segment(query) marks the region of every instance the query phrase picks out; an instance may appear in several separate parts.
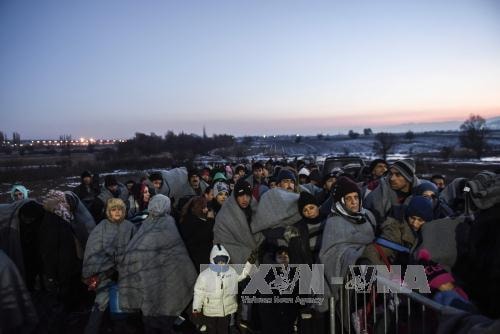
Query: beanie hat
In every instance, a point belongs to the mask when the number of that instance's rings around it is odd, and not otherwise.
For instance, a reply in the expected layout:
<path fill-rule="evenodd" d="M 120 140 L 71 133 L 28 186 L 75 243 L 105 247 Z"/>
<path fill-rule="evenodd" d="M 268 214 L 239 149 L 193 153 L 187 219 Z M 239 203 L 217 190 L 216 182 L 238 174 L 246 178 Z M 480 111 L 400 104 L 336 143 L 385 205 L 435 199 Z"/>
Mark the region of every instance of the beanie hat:
<path fill-rule="evenodd" d="M 217 182 L 214 184 L 213 191 L 215 196 L 219 195 L 220 193 L 225 192 L 228 194 L 229 194 L 229 186 L 224 182 Z"/>
<path fill-rule="evenodd" d="M 415 163 L 413 159 L 402 159 L 397 161 L 392 165 L 389 167 L 397 169 L 399 172 L 408 182 L 413 183 L 415 175 Z"/>
<path fill-rule="evenodd" d="M 298 210 L 301 216 L 302 215 L 303 215 L 302 211 L 305 206 L 311 204 L 315 205 L 319 207 L 318 203 L 315 197 L 310 193 L 306 191 L 304 191 L 300 193 L 298 201 Z"/>
<path fill-rule="evenodd" d="M 295 176 L 293 172 L 285 168 L 281 169 L 277 177 L 277 181 L 279 184 L 282 180 L 289 179 L 294 180 L 292 181 L 296 182 L 296 180 Z"/>
<path fill-rule="evenodd" d="M 236 198 L 243 195 L 247 195 L 252 196 L 252 188 L 250 184 L 246 181 L 242 179 L 239 179 L 235 185 L 234 190 L 234 194 L 235 198 Z"/>
<path fill-rule="evenodd" d="M 104 180 L 105 187 L 107 188 L 111 186 L 118 185 L 118 183 L 115 177 L 116 176 L 110 175 L 106 175 L 106 176 Z"/>
<path fill-rule="evenodd" d="M 149 176 L 149 180 L 152 181 L 158 180 L 163 181 L 163 178 L 160 172 L 155 172 L 153 173 Z"/>
<path fill-rule="evenodd" d="M 432 191 L 436 196 L 439 192 L 437 186 L 433 183 L 429 181 L 424 180 L 421 184 L 414 188 L 413 191 L 414 195 L 416 195 L 421 196 L 424 192 L 428 191 Z"/>
<path fill-rule="evenodd" d="M 406 210 L 406 217 L 416 216 L 421 218 L 425 221 L 428 222 L 433 220 L 433 210 L 431 201 L 429 199 L 422 196 L 414 196 L 410 201 Z"/>
<path fill-rule="evenodd" d="M 87 171 L 82 172 L 81 177 L 81 179 L 84 179 L 86 177 L 92 177 L 91 173 L 89 172 L 91 171 L 85 170 Z"/>
<path fill-rule="evenodd" d="M 372 161 L 369 166 L 369 172 L 371 173 L 377 165 L 377 164 L 382 163 L 388 165 L 387 161 L 383 159 L 376 159 Z"/>
<path fill-rule="evenodd" d="M 226 181 L 227 179 L 224 175 L 223 173 L 219 172 L 218 172 L 214 175 L 213 180 L 214 183 L 218 181 Z"/>
<path fill-rule="evenodd" d="M 425 269 L 425 271 L 430 288 L 436 290 L 443 284 L 448 283 L 454 283 L 455 281 L 452 275 L 448 272 L 439 264 L 431 260 L 431 255 L 427 249 L 421 249 L 418 253 L 417 258 L 418 260 L 418 264 L 423 265 Z"/>
<path fill-rule="evenodd" d="M 360 197 L 360 190 L 357 184 L 349 178 L 345 176 L 341 176 L 337 181 L 333 191 L 333 195 L 335 202 L 337 202 L 341 201 L 344 196 L 350 193 L 356 192 Z"/>

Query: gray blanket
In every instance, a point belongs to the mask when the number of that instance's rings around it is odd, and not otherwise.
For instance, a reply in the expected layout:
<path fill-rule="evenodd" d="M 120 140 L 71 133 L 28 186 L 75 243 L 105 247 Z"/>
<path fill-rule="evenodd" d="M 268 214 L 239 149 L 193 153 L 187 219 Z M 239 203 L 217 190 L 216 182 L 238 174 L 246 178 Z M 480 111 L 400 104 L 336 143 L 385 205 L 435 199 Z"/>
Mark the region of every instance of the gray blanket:
<path fill-rule="evenodd" d="M 420 249 L 425 248 L 430 252 L 432 260 L 442 265 L 446 270 L 451 271 L 457 260 L 457 232 L 459 225 L 464 222 L 465 218 L 462 216 L 455 218 L 445 218 L 425 223 L 422 227 L 421 233 L 422 242 L 415 251 L 415 255 Z"/>
<path fill-rule="evenodd" d="M 302 219 L 298 211 L 298 203 L 299 194 L 282 190 L 284 189 L 274 188 L 263 194 L 259 202 L 254 219 L 253 218 L 251 228 L 253 233 L 260 232 L 270 228 L 283 227 L 295 224 Z"/>
<path fill-rule="evenodd" d="M 305 191 L 310 193 L 315 196 L 322 192 L 323 190 L 323 189 L 311 183 L 307 183 L 299 186 L 300 191 Z"/>
<path fill-rule="evenodd" d="M 72 228 L 75 235 L 85 249 L 86 243 L 90 233 L 94 229 L 96 225 L 94 219 L 86 207 L 76 194 L 70 191 L 65 191 L 65 195 L 66 194 L 73 197 L 77 204 L 74 212 L 73 213 L 74 218 L 72 222 Z"/>
<path fill-rule="evenodd" d="M 134 225 L 130 222 L 125 220 L 119 224 L 113 223 L 106 219 L 96 226 L 90 235 L 85 249 L 82 272 L 82 276 L 85 278 L 104 272 L 112 268 L 116 268 L 118 263 L 122 262 L 125 249 L 126 246 L 131 239 L 134 231 Z"/>
<path fill-rule="evenodd" d="M 0 204 L 0 250 L 3 250 L 7 255 L 16 265 L 23 278 L 25 272 L 23 256 L 20 239 L 19 220 L 18 214 L 20 207 L 32 200 L 26 199 L 7 204 Z"/>
<path fill-rule="evenodd" d="M 446 186 L 441 192 L 439 196 L 441 200 L 443 200 L 448 206 L 454 210 L 457 210 L 455 205 L 456 201 L 464 198 L 463 192 L 463 188 L 462 188 L 465 183 L 467 179 L 465 178 L 456 178 Z"/>
<path fill-rule="evenodd" d="M 178 316 L 187 306 L 191 300 L 195 281 L 197 276 L 196 271 L 189 257 L 188 253 L 176 227 L 174 219 L 169 215 L 170 209 L 170 200 L 165 196 L 160 194 L 154 196 L 151 200 L 148 207 L 149 215 L 127 245 L 123 261 L 119 266 L 119 286 L 120 306 L 124 311 L 141 310 L 144 316 Z"/>
<path fill-rule="evenodd" d="M 186 196 L 192 196 L 196 195 L 193 190 L 190 186 L 188 180 L 188 173 L 185 167 L 176 168 L 166 171 L 161 171 L 163 179 L 163 184 L 161 188 L 158 193 L 165 195 L 176 201 Z"/>
<path fill-rule="evenodd" d="M 319 255 L 320 263 L 324 264 L 325 275 L 328 283 L 330 284 L 331 292 L 336 299 L 340 289 L 339 285 L 331 286 L 333 278 L 344 278 L 349 269 L 349 265 L 354 265 L 363 252 L 366 246 L 372 242 L 375 237 L 374 232 L 375 220 L 371 212 L 364 210 L 363 211 L 369 221 L 361 224 L 354 223 L 342 216 L 335 214 L 327 219 L 323 232 L 322 243 Z"/>
<path fill-rule="evenodd" d="M 4 252 L 0 249 L 0 333 L 32 333 L 38 321 L 38 318 L 29 293 L 26 288 L 22 277 L 14 264 Z"/>
<path fill-rule="evenodd" d="M 244 264 L 253 250 L 256 250 L 264 238 L 261 233 L 252 233 L 244 213 L 235 200 L 234 196 L 230 196 L 224 203 L 216 217 L 214 228 L 214 244 L 221 243 L 229 253 L 233 264 Z"/>
<path fill-rule="evenodd" d="M 402 208 L 401 204 L 399 204 L 396 192 L 390 187 L 388 177 L 383 177 L 380 181 L 379 185 L 371 192 L 367 195 L 363 204 L 363 207 L 371 211 L 375 217 L 378 225 L 382 224 L 390 214 L 401 220 Z M 412 188 L 417 186 L 422 182 L 415 176 Z M 406 198 L 404 205 L 408 205 L 412 197 L 411 195 Z"/>

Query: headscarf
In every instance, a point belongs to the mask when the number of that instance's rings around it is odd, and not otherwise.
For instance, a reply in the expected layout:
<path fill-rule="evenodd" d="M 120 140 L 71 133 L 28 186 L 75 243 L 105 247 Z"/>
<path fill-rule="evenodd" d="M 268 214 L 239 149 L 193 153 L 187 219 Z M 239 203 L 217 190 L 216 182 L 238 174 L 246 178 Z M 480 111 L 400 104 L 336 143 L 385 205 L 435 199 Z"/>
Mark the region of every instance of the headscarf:
<path fill-rule="evenodd" d="M 28 189 L 21 185 L 14 185 L 11 190 L 11 197 L 13 201 L 19 200 L 15 197 L 15 192 L 18 191 L 22 193 L 23 195 L 23 199 L 28 199 Z"/>
<path fill-rule="evenodd" d="M 44 197 L 43 202 L 44 209 L 55 214 L 67 222 L 71 222 L 73 219 L 73 214 L 71 213 L 70 206 L 67 200 L 65 195 L 62 191 L 54 190 L 50 190 L 46 196 Z"/>

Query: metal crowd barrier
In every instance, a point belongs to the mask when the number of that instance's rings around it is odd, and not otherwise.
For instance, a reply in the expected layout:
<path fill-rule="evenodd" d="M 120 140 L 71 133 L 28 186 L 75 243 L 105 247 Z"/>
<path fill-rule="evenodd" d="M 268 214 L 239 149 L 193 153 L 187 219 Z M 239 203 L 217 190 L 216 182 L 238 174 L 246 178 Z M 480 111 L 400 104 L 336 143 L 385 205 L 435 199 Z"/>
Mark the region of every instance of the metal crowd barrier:
<path fill-rule="evenodd" d="M 348 275 L 342 285 L 338 300 L 333 297 L 329 299 L 330 321 L 330 334 L 349 333 L 364 333 L 368 334 L 381 333 L 399 333 L 403 334 L 422 333 L 432 333 L 437 329 L 438 317 L 446 307 L 432 300 L 384 277 L 376 276 L 378 287 L 382 287 L 383 291 L 377 291 L 377 282 L 372 283 L 369 288 L 359 291 L 352 287 L 346 290 L 346 283 L 352 282 L 352 276 Z M 356 316 L 352 317 L 354 312 Z"/>

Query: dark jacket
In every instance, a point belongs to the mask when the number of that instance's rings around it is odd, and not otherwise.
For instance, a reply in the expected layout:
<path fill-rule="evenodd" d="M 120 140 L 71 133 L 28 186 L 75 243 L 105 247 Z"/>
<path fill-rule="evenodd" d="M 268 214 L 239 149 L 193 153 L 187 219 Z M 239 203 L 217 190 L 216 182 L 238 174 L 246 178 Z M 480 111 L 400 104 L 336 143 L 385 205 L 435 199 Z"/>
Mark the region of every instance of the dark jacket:
<path fill-rule="evenodd" d="M 214 220 L 209 219 L 204 220 L 191 214 L 187 214 L 189 215 L 178 224 L 179 231 L 181 236 L 184 241 L 185 245 L 198 273 L 200 272 L 200 265 L 210 263 L 209 260 L 210 253 L 213 246 L 213 242 L 214 234 L 213 235 Z"/>
<path fill-rule="evenodd" d="M 84 185 L 86 184 L 81 183 L 81 184 L 74 188 L 73 191 L 83 203 L 87 209 L 91 210 L 92 204 L 99 193 L 99 190 L 92 187 L 92 185 L 88 186 Z"/>
<path fill-rule="evenodd" d="M 46 212 L 39 231 L 39 241 L 40 253 L 46 286 L 50 290 L 57 290 L 59 297 L 66 307 L 73 307 L 78 301 L 78 290 L 84 286 L 80 281 L 83 255 L 83 251 L 73 232 L 71 225 L 60 217 L 50 212 Z"/>

